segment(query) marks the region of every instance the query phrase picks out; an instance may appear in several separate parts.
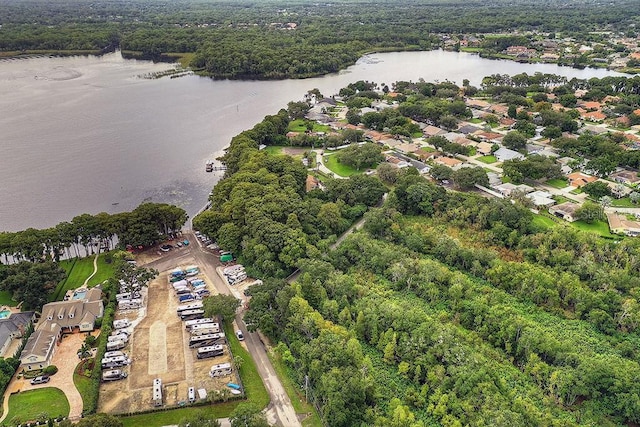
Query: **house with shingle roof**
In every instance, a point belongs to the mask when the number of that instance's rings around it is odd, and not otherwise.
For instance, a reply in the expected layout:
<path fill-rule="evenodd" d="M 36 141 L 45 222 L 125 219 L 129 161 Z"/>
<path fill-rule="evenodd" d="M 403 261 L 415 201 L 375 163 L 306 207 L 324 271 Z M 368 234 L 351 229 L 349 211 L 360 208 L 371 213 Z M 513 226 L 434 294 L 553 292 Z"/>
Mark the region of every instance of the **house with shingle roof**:
<path fill-rule="evenodd" d="M 494 154 L 499 162 L 503 162 L 507 160 L 520 159 L 524 159 L 525 157 L 524 155 L 516 151 L 504 147 L 500 147 Z"/>
<path fill-rule="evenodd" d="M 560 204 L 553 206 L 549 208 L 549 213 L 565 220 L 569 222 L 574 222 L 576 219 L 575 215 L 576 211 L 580 208 L 580 205 L 572 202 L 565 202 Z"/>
<path fill-rule="evenodd" d="M 611 212 L 607 212 L 606 215 L 609 223 L 609 227 L 612 233 L 623 234 L 629 236 L 640 236 L 640 222 L 627 219 L 626 216 L 617 213 Z"/>
<path fill-rule="evenodd" d="M 34 333 L 29 337 L 20 357 L 21 367 L 28 371 L 41 369 L 49 365 L 57 344 L 64 334 L 83 332 L 90 332 L 94 330 L 96 319 L 103 317 L 104 311 L 101 287 L 95 287 L 87 290 L 81 298 L 49 303 L 43 306 L 41 318 Z"/>
<path fill-rule="evenodd" d="M 0 320 L 0 357 L 12 357 L 14 354 L 7 355 L 6 352 L 9 348 L 15 339 L 21 339 L 26 331 L 32 323 L 36 312 L 30 311 L 28 312 L 12 313 L 9 317 Z"/>

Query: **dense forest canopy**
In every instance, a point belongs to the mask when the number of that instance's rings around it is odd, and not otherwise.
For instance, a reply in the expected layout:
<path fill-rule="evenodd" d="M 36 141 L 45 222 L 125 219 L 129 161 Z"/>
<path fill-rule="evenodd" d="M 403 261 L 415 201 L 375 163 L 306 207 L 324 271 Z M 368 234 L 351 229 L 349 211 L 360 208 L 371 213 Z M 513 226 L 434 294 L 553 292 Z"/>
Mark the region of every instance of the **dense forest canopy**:
<path fill-rule="evenodd" d="M 477 33 L 482 34 L 533 31 L 590 37 L 589 32 L 601 29 L 627 31 L 639 24 L 637 15 L 627 13 L 638 5 L 632 0 L 621 0 L 606 3 L 587 1 L 568 2 L 551 0 L 542 2 L 529 0 L 513 1 L 397 1 L 383 2 L 349 1 L 325 3 L 305 2 L 277 2 L 182 1 L 170 3 L 155 1 L 118 2 L 114 1 L 91 3 L 76 1 L 22 1 L 2 0 L 0 4 L 3 10 L 0 51 L 15 51 L 39 49 L 56 50 L 108 50 L 120 47 L 124 50 L 135 51 L 146 57 L 157 57 L 166 53 L 194 53 L 191 64 L 205 74 L 228 78 L 258 77 L 265 78 L 303 77 L 337 71 L 352 63 L 365 52 L 375 50 L 426 50 L 440 47 L 441 34 Z M 538 13 L 543 6 L 545 14 Z"/>
<path fill-rule="evenodd" d="M 195 219 L 193 224 L 236 250 L 239 258 L 263 278 L 264 284 L 250 288 L 250 309 L 244 320 L 279 343 L 277 349 L 292 375 L 317 407 L 325 425 L 334 426 L 605 426 L 634 425 L 640 421 L 640 278 L 640 240 L 633 238 L 606 239 L 561 223 L 550 229 L 536 221 L 534 215 L 521 201 L 482 197 L 478 194 L 448 191 L 412 168 L 389 170 L 389 165 L 378 166 L 378 177 L 358 183 L 358 179 L 328 180 L 327 190 L 303 193 L 296 159 L 265 154 L 257 145 L 286 144 L 283 133 L 300 108 L 292 103 L 288 112 L 283 110 L 234 138 L 221 160 L 228 166 L 226 177 L 211 194 L 212 208 Z M 531 93 L 561 95 L 581 88 L 597 98 L 617 94 L 619 103 L 638 107 L 637 80 L 612 78 L 581 80 L 540 75 L 488 76 L 476 91 L 489 99 L 514 105 L 514 115 L 523 123 L 533 119 L 524 110 L 517 114 L 515 105 L 534 110 Z M 457 103 L 460 90 L 446 83 L 397 82 L 392 85 L 399 112 L 353 113 L 353 119 L 371 130 L 380 127 L 402 134 L 406 115 L 439 124 L 444 116 L 468 118 L 466 107 Z M 560 137 L 553 140 L 562 151 L 583 153 L 593 160 L 603 155 L 627 166 L 637 158 L 633 149 L 621 154 L 611 136 L 584 135 L 568 142 Z M 358 81 L 340 91 L 351 112 L 384 96 L 373 85 Z M 514 174 L 557 174 L 557 165 L 539 156 L 508 164 Z M 568 112 L 544 115 L 539 111 L 545 126 L 566 126 L 571 132 L 576 118 Z M 365 210 L 363 229 L 347 237 L 340 245 L 328 244 Z M 293 282 L 280 279 L 297 266 L 301 273 Z M 374 208 L 382 190 L 389 195 Z M 378 178 L 390 187 L 381 187 Z"/>

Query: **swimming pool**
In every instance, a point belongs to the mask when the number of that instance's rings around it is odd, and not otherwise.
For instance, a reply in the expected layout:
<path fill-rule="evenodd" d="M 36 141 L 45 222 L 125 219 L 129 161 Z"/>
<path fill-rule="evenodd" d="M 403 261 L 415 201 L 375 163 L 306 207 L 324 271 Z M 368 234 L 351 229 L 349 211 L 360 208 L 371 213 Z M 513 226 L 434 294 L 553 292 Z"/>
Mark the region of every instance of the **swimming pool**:
<path fill-rule="evenodd" d="M 4 319 L 9 317 L 11 315 L 11 311 L 9 310 L 4 310 L 0 311 L 0 319 Z"/>
<path fill-rule="evenodd" d="M 77 300 L 84 299 L 86 295 L 87 291 L 86 289 L 81 289 L 83 290 L 78 290 L 75 292 L 74 293 L 72 299 Z"/>

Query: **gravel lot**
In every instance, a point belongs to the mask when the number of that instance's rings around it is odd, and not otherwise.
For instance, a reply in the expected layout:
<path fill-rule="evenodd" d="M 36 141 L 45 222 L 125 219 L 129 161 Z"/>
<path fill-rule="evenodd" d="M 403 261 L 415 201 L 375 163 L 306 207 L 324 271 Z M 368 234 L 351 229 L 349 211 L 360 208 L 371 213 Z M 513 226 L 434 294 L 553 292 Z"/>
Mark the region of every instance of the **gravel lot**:
<path fill-rule="evenodd" d="M 161 378 L 163 383 L 164 399 L 165 406 L 180 405 L 187 401 L 188 387 L 203 388 L 210 392 L 224 388 L 227 382 L 236 380 L 235 373 L 229 376 L 213 379 L 207 375 L 212 364 L 230 362 L 230 357 L 228 349 L 222 357 L 198 360 L 195 355 L 195 350 L 188 347 L 189 334 L 176 314 L 178 302 L 168 282 L 169 269 L 161 272 L 157 278 L 148 285 L 146 314 L 138 323 L 134 320 L 137 313 L 116 314 L 116 319 L 127 318 L 134 321 L 134 332 L 125 351 L 133 361 L 127 369 L 129 375 L 127 379 L 102 384 L 100 390 L 99 412 L 116 413 L 128 413 L 152 409 L 152 383 L 154 378 Z M 170 269 L 196 264 L 194 258 L 176 251 L 176 263 Z M 202 267 L 199 277 L 205 280 L 211 293 L 216 293 L 211 281 L 205 276 Z"/>

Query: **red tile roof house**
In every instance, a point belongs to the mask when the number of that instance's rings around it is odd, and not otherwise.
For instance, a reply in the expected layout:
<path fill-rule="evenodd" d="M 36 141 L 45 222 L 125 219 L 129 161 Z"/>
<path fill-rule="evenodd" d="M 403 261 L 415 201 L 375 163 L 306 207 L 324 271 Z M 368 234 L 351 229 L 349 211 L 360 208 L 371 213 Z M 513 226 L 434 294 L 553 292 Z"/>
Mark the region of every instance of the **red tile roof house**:
<path fill-rule="evenodd" d="M 599 111 L 588 111 L 590 112 L 585 112 L 581 113 L 581 118 L 591 121 L 596 122 L 601 122 L 605 120 L 607 116 L 603 113 Z"/>
<path fill-rule="evenodd" d="M 435 159 L 434 160 L 435 163 L 447 166 L 453 169 L 456 169 L 460 167 L 463 163 L 463 162 L 459 160 L 454 158 L 444 157 L 439 157 Z"/>
<path fill-rule="evenodd" d="M 575 172 L 568 175 L 567 178 L 570 186 L 577 187 L 581 187 L 587 184 L 592 182 L 597 181 L 598 178 L 590 175 L 585 174 L 581 172 Z"/>

